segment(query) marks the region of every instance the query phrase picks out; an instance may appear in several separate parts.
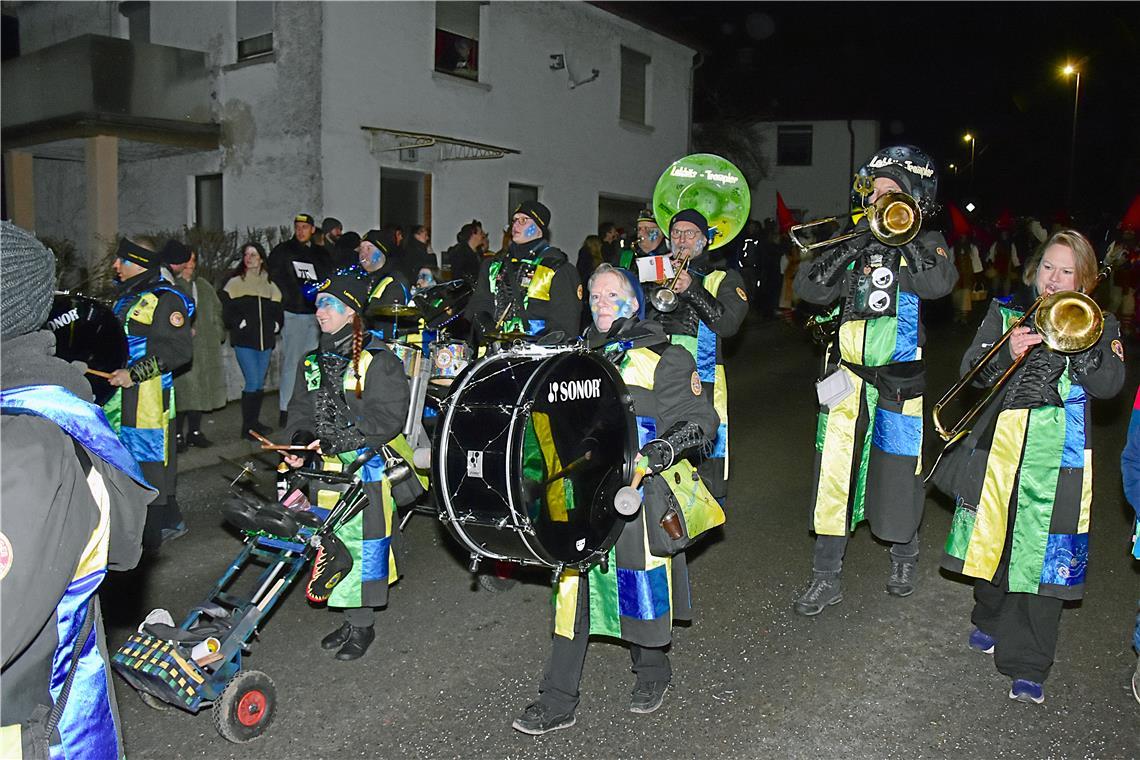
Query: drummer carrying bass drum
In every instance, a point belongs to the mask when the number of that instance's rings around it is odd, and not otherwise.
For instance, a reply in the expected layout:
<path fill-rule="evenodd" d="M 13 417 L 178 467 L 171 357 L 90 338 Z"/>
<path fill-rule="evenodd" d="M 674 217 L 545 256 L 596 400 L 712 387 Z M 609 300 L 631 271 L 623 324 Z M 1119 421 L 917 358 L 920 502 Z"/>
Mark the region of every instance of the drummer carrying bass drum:
<path fill-rule="evenodd" d="M 555 597 L 553 648 L 539 688 L 540 695 L 512 724 L 521 733 L 539 735 L 574 725 L 581 675 L 590 634 L 617 637 L 629 643 L 636 681 L 629 708 L 634 713 L 652 713 L 660 707 L 671 678 L 671 666 L 665 651 L 671 641 L 672 620 L 691 618 L 688 573 L 683 551 L 685 542 L 703 530 L 723 522 L 724 515 L 685 456 L 709 446 L 720 422 L 702 385 L 692 356 L 681 346 L 670 345 L 659 324 L 638 321 L 643 312 L 641 288 L 631 274 L 602 263 L 590 278 L 590 302 L 593 324 L 585 338 L 613 361 L 632 395 L 640 435 L 642 464 L 651 475 L 643 481 L 644 503 L 622 531 L 607 561 L 585 572 L 567 568 L 560 576 Z M 661 521 L 678 504 L 684 504 L 688 536 L 671 537 Z"/>
<path fill-rule="evenodd" d="M 369 297 L 369 281 L 351 272 L 336 275 L 319 286 L 316 298 L 316 317 L 321 332 L 318 349 L 302 358 L 289 408 L 287 433 L 294 444 L 309 445 L 319 469 L 338 471 L 369 449 L 388 445 L 410 461 L 411 457 L 401 434 L 409 401 L 409 389 L 402 363 L 378 341 L 371 341 L 360 317 Z M 320 641 L 323 650 L 337 649 L 337 660 L 355 660 L 364 654 L 374 639 L 375 608 L 387 605 L 389 585 L 398 579 L 393 547 L 396 507 L 383 457 L 375 457 L 359 470 L 369 504 L 333 534 L 341 543 L 316 557 L 310 589 L 321 586 L 320 580 L 343 568 L 344 551 L 352 558 L 352 568 L 331 590 L 327 605 L 344 609 L 344 623 Z M 319 508 L 331 510 L 340 494 L 320 488 L 314 501 Z M 307 458 L 291 454 L 283 458 L 291 468 L 301 468 Z"/>

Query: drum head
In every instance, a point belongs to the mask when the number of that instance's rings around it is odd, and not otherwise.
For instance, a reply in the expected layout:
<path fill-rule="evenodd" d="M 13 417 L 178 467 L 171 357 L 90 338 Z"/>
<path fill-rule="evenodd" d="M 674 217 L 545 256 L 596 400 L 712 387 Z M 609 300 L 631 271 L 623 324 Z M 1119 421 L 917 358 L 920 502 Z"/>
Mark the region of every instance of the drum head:
<path fill-rule="evenodd" d="M 107 372 L 126 367 L 129 355 L 123 326 L 110 307 L 85 296 L 56 294 L 45 328 L 52 330 L 56 338 L 56 356 L 67 361 L 84 362 L 89 368 Z M 105 379 L 87 374 L 97 404 L 104 405 L 116 391 Z"/>
<path fill-rule="evenodd" d="M 592 355 L 574 352 L 550 358 L 531 376 L 523 395 L 532 401 L 529 411 L 518 419 L 512 448 L 515 452 L 519 486 L 516 495 L 516 509 L 527 518 L 538 544 L 535 551 L 555 563 L 576 564 L 604 554 L 615 543 L 624 523 L 613 509 L 613 496 L 627 480 L 627 470 L 636 453 L 636 428 L 627 400 L 627 390 L 611 364 Z"/>

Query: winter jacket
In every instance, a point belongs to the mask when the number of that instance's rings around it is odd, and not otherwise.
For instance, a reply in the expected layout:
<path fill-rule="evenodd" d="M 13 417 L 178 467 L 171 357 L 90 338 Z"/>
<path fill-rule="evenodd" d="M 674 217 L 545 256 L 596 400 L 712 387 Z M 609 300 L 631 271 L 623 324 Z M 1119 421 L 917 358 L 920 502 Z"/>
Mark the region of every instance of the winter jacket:
<path fill-rule="evenodd" d="M 270 280 L 265 271 L 256 275 L 234 276 L 227 281 L 220 293 L 225 326 L 230 332 L 231 346 L 263 350 L 275 347 L 276 337 L 283 323 L 282 293 L 276 284 Z"/>

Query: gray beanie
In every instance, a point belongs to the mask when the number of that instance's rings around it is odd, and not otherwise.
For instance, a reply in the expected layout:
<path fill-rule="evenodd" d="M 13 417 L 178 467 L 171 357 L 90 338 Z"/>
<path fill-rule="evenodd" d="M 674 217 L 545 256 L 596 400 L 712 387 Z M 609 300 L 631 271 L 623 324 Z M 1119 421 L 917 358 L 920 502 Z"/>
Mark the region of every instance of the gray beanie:
<path fill-rule="evenodd" d="M 52 305 L 55 273 L 55 259 L 53 254 L 29 232 L 7 221 L 0 221 L 0 324 L 0 337 L 7 339 L 39 330 L 47 320 Z"/>

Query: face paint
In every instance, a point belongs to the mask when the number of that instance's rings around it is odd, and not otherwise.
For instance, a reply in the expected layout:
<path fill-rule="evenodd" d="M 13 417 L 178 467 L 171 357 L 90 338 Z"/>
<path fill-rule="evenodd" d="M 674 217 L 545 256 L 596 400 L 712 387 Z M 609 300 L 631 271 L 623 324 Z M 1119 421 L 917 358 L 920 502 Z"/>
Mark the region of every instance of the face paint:
<path fill-rule="evenodd" d="M 323 309 L 331 311 L 339 314 L 343 314 L 347 312 L 348 308 L 342 301 L 334 296 L 325 294 L 317 297 L 315 305 L 318 310 Z"/>
<path fill-rule="evenodd" d="M 614 309 L 615 319 L 620 318 L 627 318 L 632 316 L 633 312 L 632 302 L 622 297 L 617 297 L 614 302 Z"/>
<path fill-rule="evenodd" d="M 660 235 L 658 230 L 652 230 L 648 233 L 647 237 L 650 242 L 654 242 L 658 239 Z"/>
<path fill-rule="evenodd" d="M 539 231 L 537 225 L 532 222 L 525 228 L 524 233 L 525 235 L 530 236 L 536 235 Z"/>

